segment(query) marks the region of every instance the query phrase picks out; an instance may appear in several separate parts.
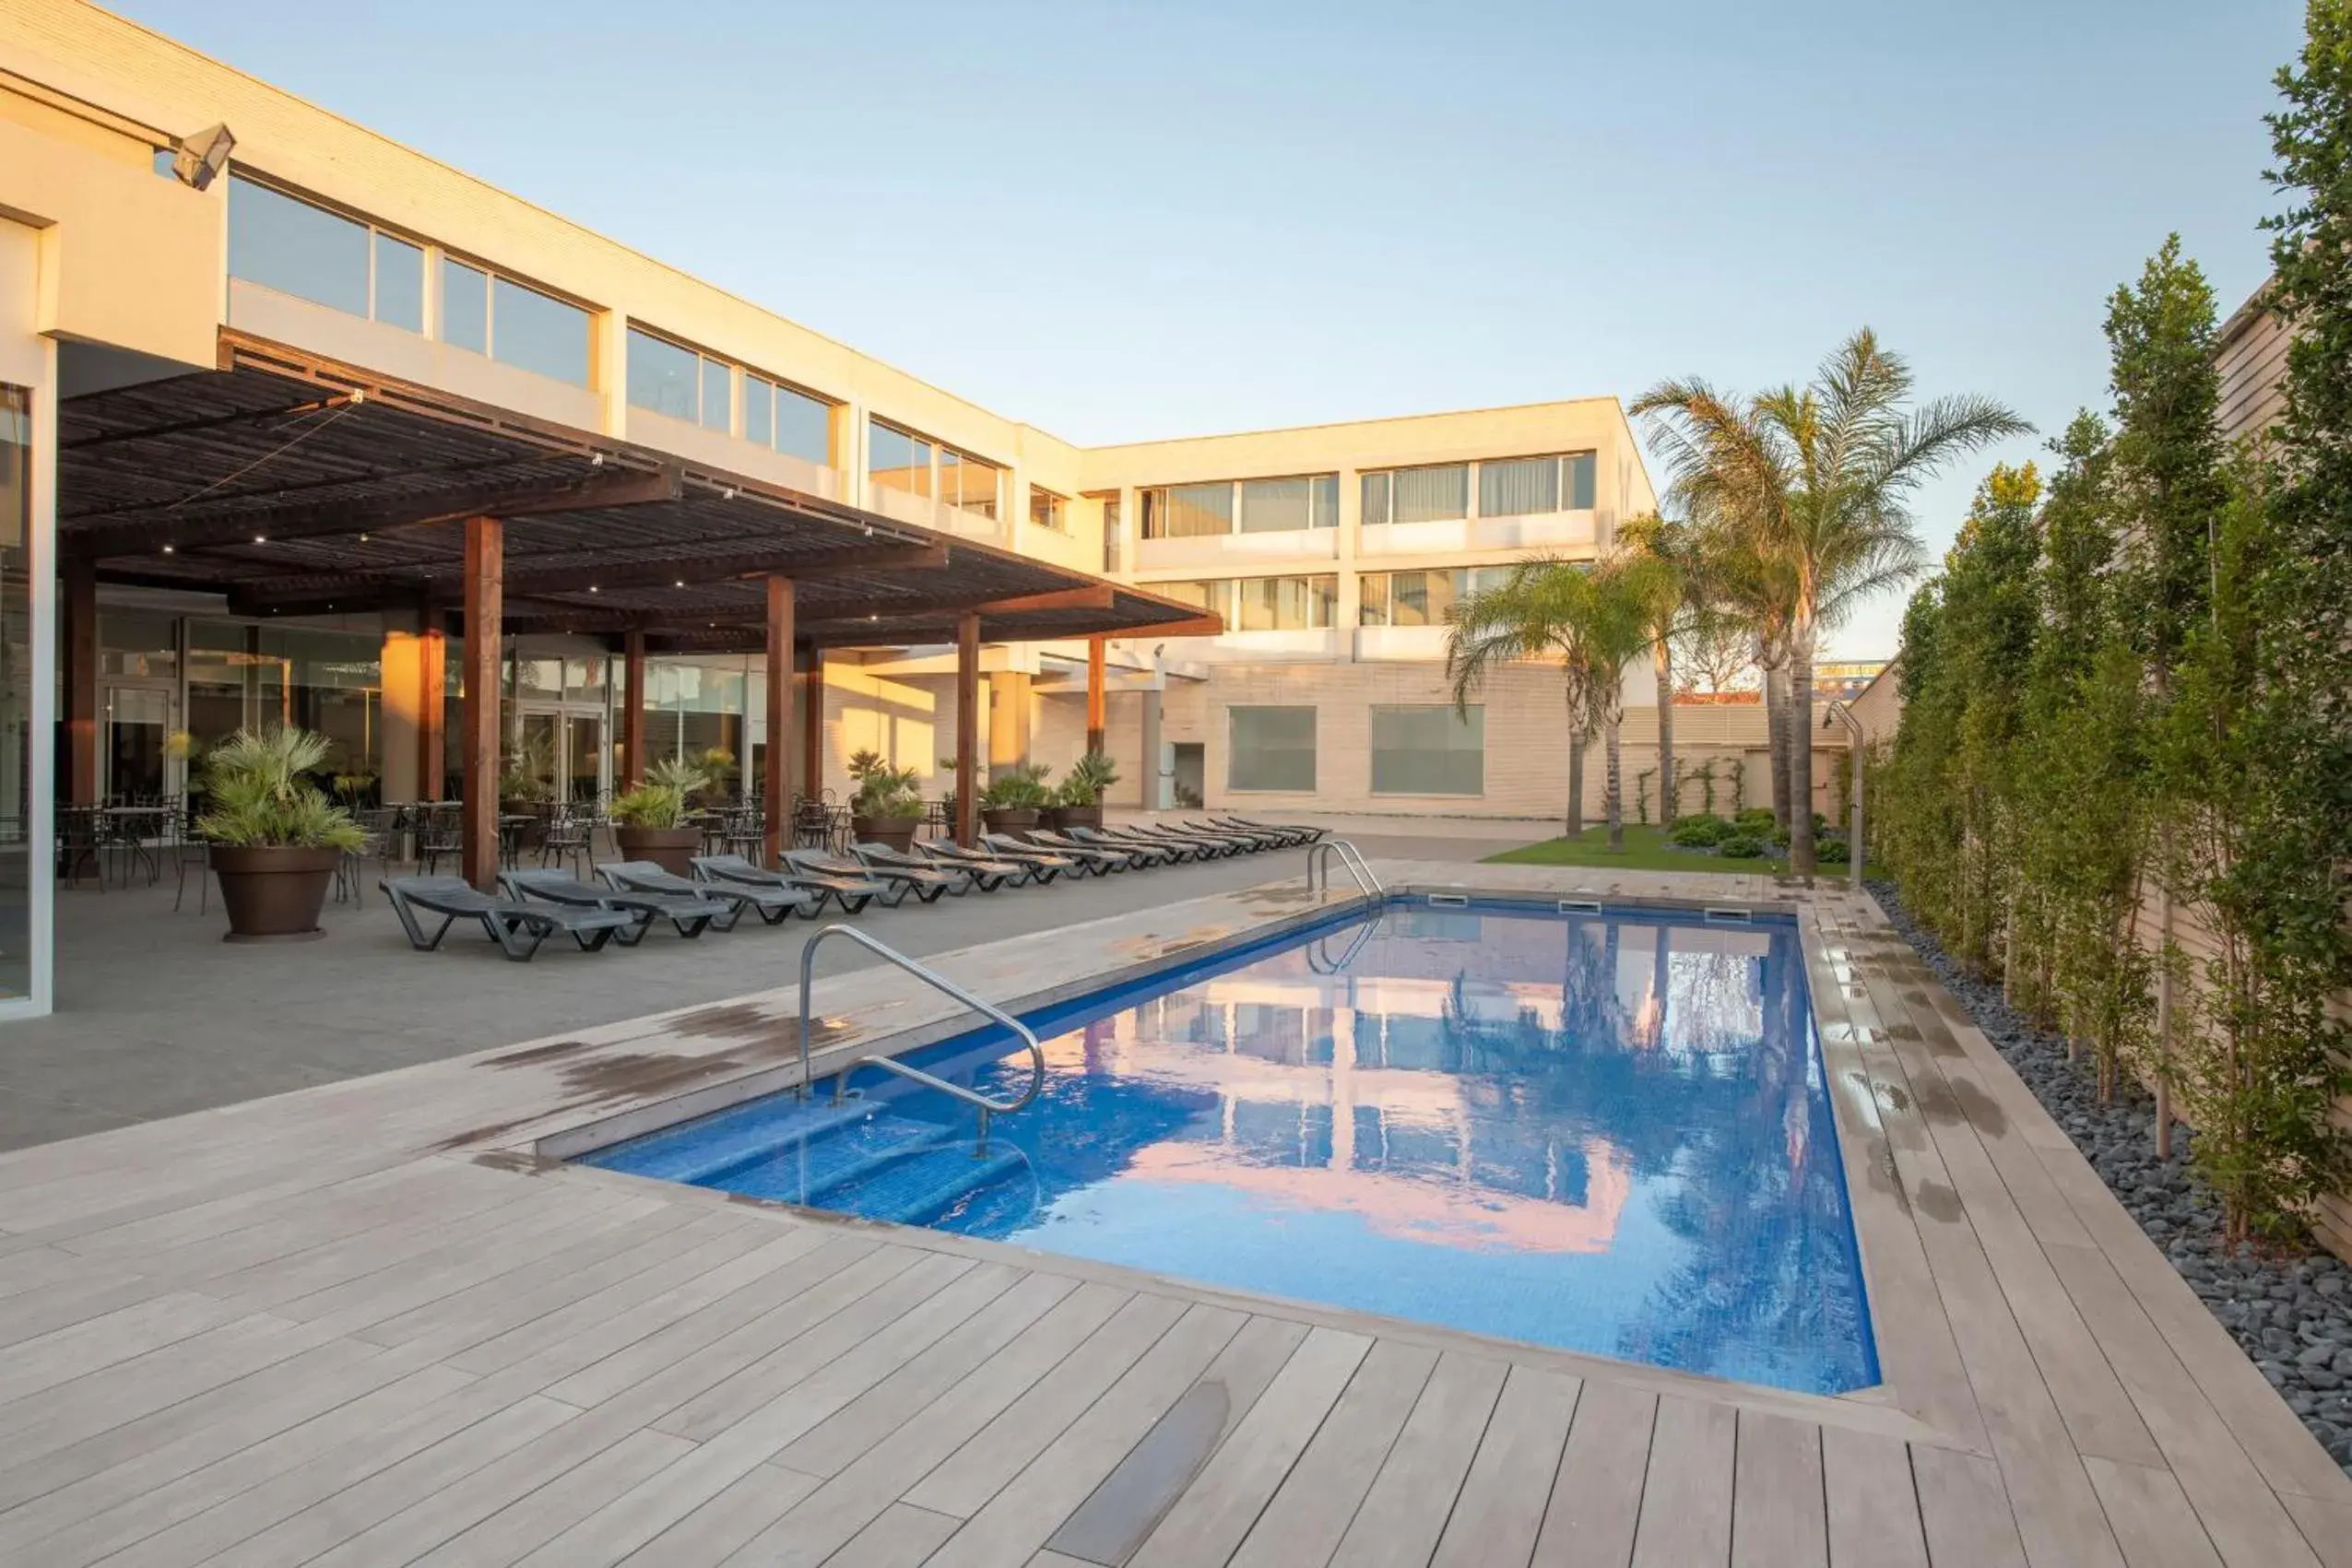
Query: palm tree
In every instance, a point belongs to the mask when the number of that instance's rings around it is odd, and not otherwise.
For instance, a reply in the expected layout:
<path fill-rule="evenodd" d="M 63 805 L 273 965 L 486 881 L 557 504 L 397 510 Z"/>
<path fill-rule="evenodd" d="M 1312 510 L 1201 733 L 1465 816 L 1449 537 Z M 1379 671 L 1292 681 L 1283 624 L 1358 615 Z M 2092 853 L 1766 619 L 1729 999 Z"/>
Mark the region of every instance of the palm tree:
<path fill-rule="evenodd" d="M 1915 576 L 1923 553 L 1908 505 L 1918 487 L 1951 458 L 2029 431 L 2032 427 L 2000 402 L 1973 395 L 1939 398 L 1909 412 L 1912 371 L 1865 327 L 1834 351 L 1807 387 L 1785 386 L 1737 403 L 1697 379 L 1663 382 L 1636 401 L 1632 412 L 1647 417 L 1671 478 L 1669 492 L 1691 519 L 1718 531 L 1745 562 L 1745 592 L 1757 610 L 1768 660 L 1776 642 L 1785 666 L 1786 713 L 1779 717 L 1788 754 L 1791 870 L 1809 877 L 1815 867 L 1812 813 L 1812 671 L 1818 637 L 1867 597 Z"/>
<path fill-rule="evenodd" d="M 1495 668 L 1506 662 L 1557 656 L 1563 668 L 1570 757 L 1566 831 L 1571 838 L 1582 832 L 1582 751 L 1596 728 L 1604 732 L 1607 756 L 1606 809 L 1611 850 L 1623 850 L 1621 733 L 1623 666 L 1649 647 L 1659 601 L 1670 589 L 1663 566 L 1646 557 L 1618 557 L 1596 565 L 1539 556 L 1515 565 L 1502 584 L 1459 600 L 1448 611 L 1448 674 L 1458 709 L 1463 708 Z"/>
<path fill-rule="evenodd" d="M 1673 731 L 1675 679 L 1673 644 L 1677 639 L 1712 635 L 1730 616 L 1722 605 L 1717 563 L 1708 558 L 1707 534 L 1687 523 L 1646 513 L 1619 525 L 1616 537 L 1621 548 L 1659 563 L 1663 590 L 1652 627 L 1662 828 L 1672 831 L 1677 817 L 1676 763 Z"/>

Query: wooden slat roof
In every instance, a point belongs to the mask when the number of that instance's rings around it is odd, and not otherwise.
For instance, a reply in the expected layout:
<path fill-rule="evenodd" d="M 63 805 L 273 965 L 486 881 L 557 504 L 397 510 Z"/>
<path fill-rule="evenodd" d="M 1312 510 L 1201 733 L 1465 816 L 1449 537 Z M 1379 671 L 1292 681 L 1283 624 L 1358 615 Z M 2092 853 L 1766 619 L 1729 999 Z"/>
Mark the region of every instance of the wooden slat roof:
<path fill-rule="evenodd" d="M 945 640 L 962 611 L 979 608 L 984 637 L 998 641 L 1214 629 L 1195 608 L 1058 566 L 597 434 L 556 426 L 224 330 L 219 369 L 86 395 L 61 403 L 58 526 L 61 550 L 98 558 L 101 579 L 226 595 L 232 611 L 251 615 L 343 613 L 432 604 L 453 611 L 461 595 L 464 517 L 483 513 L 504 518 L 509 631 L 648 631 L 657 646 L 758 647 L 764 634 L 764 576 L 794 575 L 802 640 L 834 645 Z"/>

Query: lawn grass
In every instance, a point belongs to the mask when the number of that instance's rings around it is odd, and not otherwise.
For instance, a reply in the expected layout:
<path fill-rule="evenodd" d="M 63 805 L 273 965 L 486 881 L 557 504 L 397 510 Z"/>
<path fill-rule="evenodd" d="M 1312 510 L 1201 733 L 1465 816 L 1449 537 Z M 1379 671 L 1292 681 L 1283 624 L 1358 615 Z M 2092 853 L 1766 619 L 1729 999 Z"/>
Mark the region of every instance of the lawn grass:
<path fill-rule="evenodd" d="M 1730 858 L 1670 844 L 1659 827 L 1627 824 L 1624 830 L 1625 848 L 1620 854 L 1610 852 L 1606 825 L 1590 826 L 1578 838 L 1559 837 L 1529 844 L 1486 857 L 1492 863 L 1578 866 L 1624 869 L 1715 872 L 1772 872 L 1785 869 L 1785 861 L 1763 857 Z M 1844 867 L 1824 868 L 1842 874 Z"/>

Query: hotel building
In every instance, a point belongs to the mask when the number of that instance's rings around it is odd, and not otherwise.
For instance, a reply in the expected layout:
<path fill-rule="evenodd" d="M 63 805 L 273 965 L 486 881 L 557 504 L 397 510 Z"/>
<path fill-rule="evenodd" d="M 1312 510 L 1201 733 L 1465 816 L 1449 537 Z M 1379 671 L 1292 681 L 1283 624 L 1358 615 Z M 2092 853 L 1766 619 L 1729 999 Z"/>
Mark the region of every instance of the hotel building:
<path fill-rule="evenodd" d="M 337 766 L 393 801 L 458 794 L 466 669 L 501 689 L 481 747 L 522 751 L 575 796 L 614 789 L 662 754 L 726 752 L 744 793 L 813 785 L 845 795 L 849 755 L 877 749 L 942 794 L 967 736 L 976 766 L 1066 765 L 1097 738 L 1121 770 L 1112 805 L 1524 817 L 1557 814 L 1566 770 L 1557 672 L 1515 667 L 1458 713 L 1443 678 L 1446 607 L 1533 550 L 1591 560 L 1656 497 L 1615 396 L 1086 449 L 958 397 L 80 0 L 0 0 L 0 813 L 19 864 L 0 894 L 1 1013 L 45 1006 L 53 807 L 182 790 L 181 746 L 276 719 L 332 737 Z M 1682 710 L 1676 737 L 1719 808 L 1767 795 L 1760 716 L 1750 707 Z M 1655 810 L 1655 684 L 1645 668 L 1627 674 L 1627 814 Z M 503 592 L 496 649 L 465 649 L 465 594 Z M 485 586 L 473 512 L 497 522 Z"/>

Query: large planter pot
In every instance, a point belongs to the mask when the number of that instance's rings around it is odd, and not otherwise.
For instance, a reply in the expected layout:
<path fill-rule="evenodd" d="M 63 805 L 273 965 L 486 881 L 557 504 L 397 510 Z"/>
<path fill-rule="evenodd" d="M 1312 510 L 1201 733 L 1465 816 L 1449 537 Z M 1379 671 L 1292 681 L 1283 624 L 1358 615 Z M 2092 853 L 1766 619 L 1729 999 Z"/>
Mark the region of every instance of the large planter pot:
<path fill-rule="evenodd" d="M 691 876 L 691 858 L 699 852 L 703 839 L 700 829 L 691 827 L 666 829 L 617 825 L 612 830 L 616 846 L 622 859 L 649 861 L 680 877 Z"/>
<path fill-rule="evenodd" d="M 1081 827 L 1098 830 L 1103 826 L 1103 808 L 1098 803 L 1092 805 L 1069 805 L 1058 808 L 1061 820 L 1061 831 Z"/>
<path fill-rule="evenodd" d="M 219 882 L 230 926 L 228 939 L 299 938 L 320 935 L 319 918 L 340 852 L 331 848 L 214 845 L 209 860 Z"/>
<path fill-rule="evenodd" d="M 1038 820 L 1035 826 L 1039 829 L 1058 832 L 1061 831 L 1065 826 L 1064 808 L 1058 806 L 1049 806 L 1038 808 Z"/>
<path fill-rule="evenodd" d="M 852 815 L 852 833 L 857 843 L 881 844 L 904 854 L 912 854 L 914 838 L 921 824 L 921 818 L 910 816 L 872 817 Z"/>
<path fill-rule="evenodd" d="M 988 831 L 996 833 L 1016 834 L 1025 832 L 1038 826 L 1039 811 L 1034 808 L 984 808 L 981 813 Z"/>

